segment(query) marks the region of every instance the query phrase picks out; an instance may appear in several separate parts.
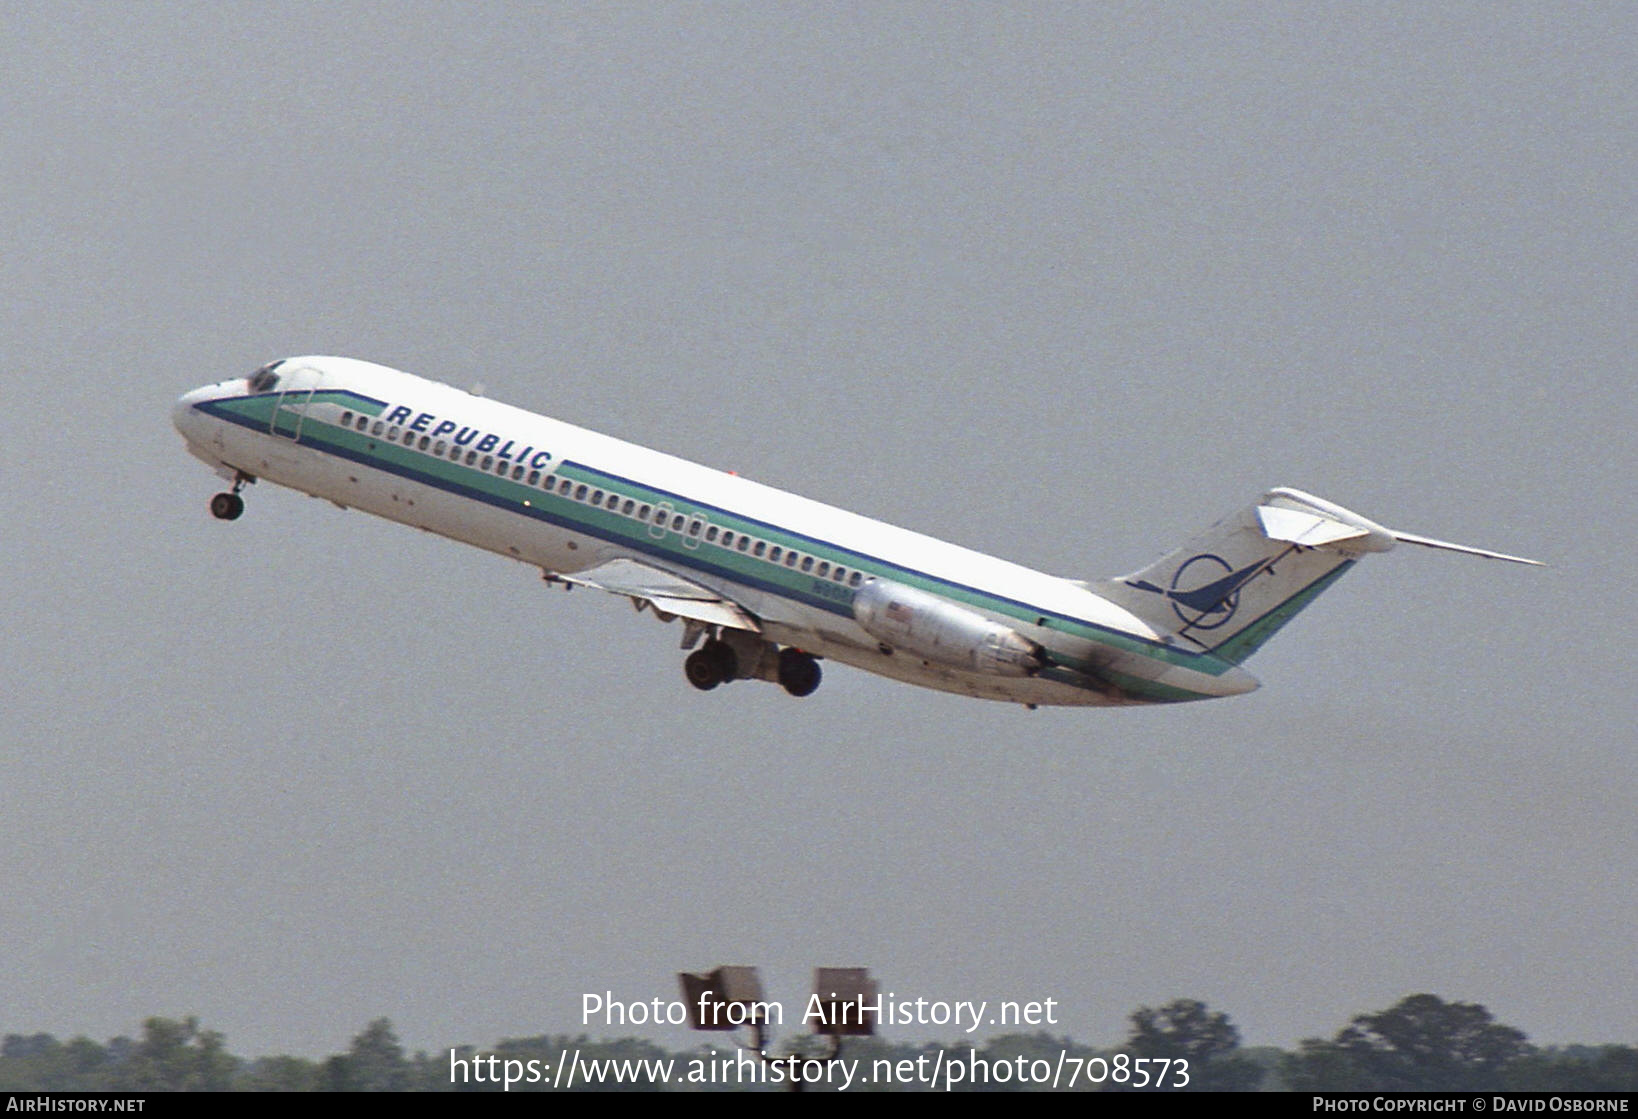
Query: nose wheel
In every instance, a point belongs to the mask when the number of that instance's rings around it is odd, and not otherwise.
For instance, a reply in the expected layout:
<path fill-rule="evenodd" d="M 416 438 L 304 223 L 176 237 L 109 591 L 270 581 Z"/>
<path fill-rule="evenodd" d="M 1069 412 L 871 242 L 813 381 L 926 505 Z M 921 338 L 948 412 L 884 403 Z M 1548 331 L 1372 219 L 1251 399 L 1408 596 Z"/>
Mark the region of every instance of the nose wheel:
<path fill-rule="evenodd" d="M 216 519 L 229 521 L 234 520 L 241 516 L 244 510 L 244 502 L 239 493 L 246 484 L 255 481 L 254 477 L 241 471 L 237 473 L 231 491 L 215 494 L 210 501 L 210 511 Z"/>

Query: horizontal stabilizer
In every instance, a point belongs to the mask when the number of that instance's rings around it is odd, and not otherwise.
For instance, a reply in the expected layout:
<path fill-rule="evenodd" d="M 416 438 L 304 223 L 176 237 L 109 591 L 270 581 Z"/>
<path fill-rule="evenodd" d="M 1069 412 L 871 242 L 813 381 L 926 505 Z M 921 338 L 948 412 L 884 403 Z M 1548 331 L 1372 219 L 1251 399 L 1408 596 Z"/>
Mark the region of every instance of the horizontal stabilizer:
<path fill-rule="evenodd" d="M 1314 547 L 1369 535 L 1369 529 L 1309 511 L 1271 505 L 1260 505 L 1256 511 L 1265 535 L 1270 539 L 1291 543 L 1306 547 Z"/>
<path fill-rule="evenodd" d="M 1540 561 L 1419 536 L 1393 530 L 1389 530 L 1394 539 L 1400 542 L 1432 548 L 1446 550 L 1515 563 L 1537 566 L 1547 566 Z"/>
<path fill-rule="evenodd" d="M 640 604 L 646 603 L 660 613 L 679 616 L 709 624 L 760 633 L 760 626 L 746 611 L 714 590 L 657 567 L 622 557 L 574 575 L 557 575 L 562 581 L 629 597 Z"/>

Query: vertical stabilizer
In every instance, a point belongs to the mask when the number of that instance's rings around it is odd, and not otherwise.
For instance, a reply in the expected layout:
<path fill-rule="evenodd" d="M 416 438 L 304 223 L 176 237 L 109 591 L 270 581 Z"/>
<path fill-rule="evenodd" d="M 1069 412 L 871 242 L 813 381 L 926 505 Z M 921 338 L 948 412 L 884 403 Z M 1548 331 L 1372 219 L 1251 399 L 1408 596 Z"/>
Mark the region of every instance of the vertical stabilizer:
<path fill-rule="evenodd" d="M 1137 573 L 1093 584 L 1096 591 L 1164 632 L 1193 643 L 1234 664 L 1241 663 L 1364 554 L 1393 548 L 1394 534 L 1358 514 L 1294 489 L 1269 490 L 1258 502 L 1221 521 Z"/>

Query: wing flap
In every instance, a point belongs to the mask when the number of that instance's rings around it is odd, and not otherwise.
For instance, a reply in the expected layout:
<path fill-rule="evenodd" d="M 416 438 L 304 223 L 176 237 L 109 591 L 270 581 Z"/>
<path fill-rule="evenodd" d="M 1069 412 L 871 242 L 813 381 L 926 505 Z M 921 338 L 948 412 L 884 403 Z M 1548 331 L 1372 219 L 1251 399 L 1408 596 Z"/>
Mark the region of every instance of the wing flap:
<path fill-rule="evenodd" d="M 678 616 L 709 624 L 760 633 L 760 626 L 752 616 L 736 603 L 716 591 L 670 572 L 634 559 L 619 558 L 573 575 L 560 574 L 556 577 L 571 584 L 593 588 L 628 597 L 639 604 L 647 604 L 659 613 Z"/>

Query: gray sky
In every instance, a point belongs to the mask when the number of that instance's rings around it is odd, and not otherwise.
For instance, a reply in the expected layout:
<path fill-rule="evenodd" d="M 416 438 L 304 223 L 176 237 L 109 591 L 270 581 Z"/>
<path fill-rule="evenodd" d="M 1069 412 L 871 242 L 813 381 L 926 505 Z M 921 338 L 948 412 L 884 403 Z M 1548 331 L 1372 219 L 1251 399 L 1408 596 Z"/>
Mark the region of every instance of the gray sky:
<path fill-rule="evenodd" d="M 389 1015 L 411 1049 L 579 1028 L 582 992 L 672 999 L 675 971 L 750 962 L 793 1010 L 816 964 L 865 964 L 900 998 L 1058 1000 L 1060 1033 L 1113 1045 L 1136 1006 L 1195 996 L 1230 1014 L 1249 1042 L 1291 1045 L 1419 990 L 1481 1003 L 1540 1042 L 1637 1042 L 1634 626 L 1635 99 L 1630 5 L 78 5 L 53 1 L 0 12 L 0 309 L 5 691 L 0 757 L 0 1031 L 135 1034 L 144 1015 L 198 1015 L 240 1054 L 336 1052 L 373 1017 Z M 168 420 L 176 395 L 290 353 L 343 353 L 400 367 L 1058 573 L 1088 578 L 1128 571 L 1274 484 L 1299 485 L 1401 529 L 1548 559 L 1546 572 L 1409 549 L 1370 559 L 1250 662 L 1262 692 L 1178 709 L 1029 711 L 919 691 L 836 666 L 810 700 L 750 684 L 699 694 L 684 683 L 676 632 L 606 596 L 548 592 L 528 568 L 264 484 L 232 526 L 206 514 L 217 481 L 184 451 Z"/>

